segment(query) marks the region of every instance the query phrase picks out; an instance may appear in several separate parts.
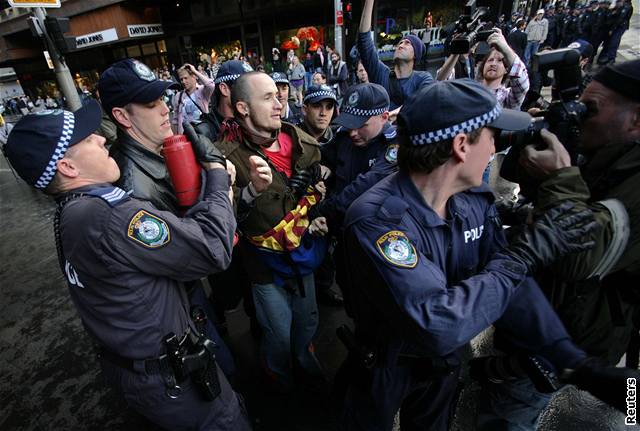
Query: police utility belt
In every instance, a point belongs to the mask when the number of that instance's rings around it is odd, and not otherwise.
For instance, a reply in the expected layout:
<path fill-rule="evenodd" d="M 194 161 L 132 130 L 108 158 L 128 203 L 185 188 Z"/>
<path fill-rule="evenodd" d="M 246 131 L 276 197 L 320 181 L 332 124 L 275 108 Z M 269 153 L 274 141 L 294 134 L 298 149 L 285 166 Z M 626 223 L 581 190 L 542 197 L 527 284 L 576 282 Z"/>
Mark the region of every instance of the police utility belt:
<path fill-rule="evenodd" d="M 204 330 L 200 330 L 206 322 L 203 311 L 199 310 L 194 313 L 192 308 L 192 316 L 199 330 L 197 335 L 190 329 L 181 339 L 173 333 L 167 334 L 163 339 L 167 353 L 155 358 L 140 360 L 126 358 L 104 348 L 99 349 L 98 356 L 120 367 L 136 373 L 144 373 L 150 375 L 161 375 L 165 383 L 167 395 L 171 398 L 177 398 L 182 392 L 181 384 L 190 377 L 201 394 L 206 401 L 212 401 L 216 399 L 222 390 L 218 379 L 215 355 L 216 343 L 204 336 Z"/>
<path fill-rule="evenodd" d="M 438 376 L 450 374 L 454 372 L 459 368 L 460 364 L 459 360 L 453 356 L 443 357 L 436 356 L 432 357 L 410 355 L 408 354 L 399 354 L 394 366 L 405 367 L 411 367 L 417 372 L 416 376 L 421 380 L 428 380 Z M 336 334 L 359 365 L 369 370 L 379 365 L 378 356 L 375 351 L 362 344 L 356 337 L 347 325 L 342 325 L 336 330 Z"/>

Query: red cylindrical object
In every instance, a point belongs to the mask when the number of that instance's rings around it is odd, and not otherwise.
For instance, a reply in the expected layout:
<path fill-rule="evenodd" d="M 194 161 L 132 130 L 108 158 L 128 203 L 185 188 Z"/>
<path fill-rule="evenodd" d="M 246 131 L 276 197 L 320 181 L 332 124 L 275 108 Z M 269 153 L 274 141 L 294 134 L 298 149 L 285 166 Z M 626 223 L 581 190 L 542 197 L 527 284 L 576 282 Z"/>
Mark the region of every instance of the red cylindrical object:
<path fill-rule="evenodd" d="M 175 135 L 164 139 L 163 153 L 170 176 L 174 186 L 174 189 L 179 205 L 183 207 L 188 207 L 194 205 L 198 200 L 201 188 L 201 168 L 197 161 L 191 144 L 187 139 L 185 135 Z"/>

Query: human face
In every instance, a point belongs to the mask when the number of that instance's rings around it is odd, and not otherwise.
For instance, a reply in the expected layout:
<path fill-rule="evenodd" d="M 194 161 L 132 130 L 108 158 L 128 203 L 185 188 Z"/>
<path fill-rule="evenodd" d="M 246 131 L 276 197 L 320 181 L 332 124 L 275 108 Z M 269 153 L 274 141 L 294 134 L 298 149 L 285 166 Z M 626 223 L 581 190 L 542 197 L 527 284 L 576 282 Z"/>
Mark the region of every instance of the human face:
<path fill-rule="evenodd" d="M 142 144 L 151 149 L 158 151 L 163 144 L 164 139 L 173 135 L 171 128 L 169 116 L 169 110 L 162 97 L 145 104 L 133 103 L 129 104 L 126 110 L 128 120 L 131 126 L 128 130 L 131 135 Z"/>
<path fill-rule="evenodd" d="M 287 84 L 278 83 L 276 84 L 277 90 L 277 98 L 280 103 L 283 107 L 287 105 L 289 96 L 289 85 Z"/>
<path fill-rule="evenodd" d="M 260 74 L 252 77 L 251 82 L 251 97 L 248 103 L 248 109 L 249 115 L 246 121 L 248 127 L 259 133 L 264 132 L 270 134 L 280 129 L 281 125 L 281 117 L 280 117 L 282 106 L 277 97 L 278 91 L 276 85 L 268 75 L 264 74 Z"/>
<path fill-rule="evenodd" d="M 475 141 L 469 143 L 467 156 L 463 170 L 463 176 L 465 183 L 472 187 L 479 187 L 482 183 L 483 175 L 492 157 L 495 153 L 495 145 L 494 141 L 495 129 L 484 127 L 481 131 L 479 136 Z"/>
<path fill-rule="evenodd" d="M 319 73 L 315 73 L 312 77 L 312 81 L 314 85 L 321 85 L 326 83 L 326 79 L 323 79 L 322 75 Z"/>
<path fill-rule="evenodd" d="M 406 39 L 402 39 L 398 44 L 395 51 L 394 55 L 394 59 L 406 60 L 407 61 L 415 59 L 415 53 L 413 47 L 410 42 L 410 41 Z"/>
<path fill-rule="evenodd" d="M 620 98 L 616 93 L 597 81 L 591 81 L 585 89 L 580 99 L 587 107 L 587 114 L 582 126 L 580 138 L 581 149 L 588 154 L 606 146 L 620 144 L 631 141 L 633 137 L 628 135 L 628 130 L 633 125 L 633 110 L 621 109 Z"/>
<path fill-rule="evenodd" d="M 359 63 L 357 69 L 357 76 L 360 83 L 369 83 L 367 71 L 362 64 L 363 63 Z"/>
<path fill-rule="evenodd" d="M 311 130 L 319 134 L 324 133 L 329 126 L 335 109 L 335 103 L 331 100 L 327 99 L 314 103 L 305 104 L 302 109 L 303 109 L 304 118 L 305 122 L 310 129 Z"/>
<path fill-rule="evenodd" d="M 106 139 L 96 134 L 92 134 L 78 143 L 70 147 L 65 154 L 64 158 L 72 161 L 79 173 L 79 178 L 95 183 L 112 183 L 118 180 L 120 176 L 120 171 L 118 166 L 105 147 Z"/>
<path fill-rule="evenodd" d="M 502 80 L 506 73 L 506 69 L 503 61 L 504 57 L 502 53 L 494 49 L 490 53 L 484 64 L 483 71 L 483 76 L 485 80 L 489 81 Z"/>
<path fill-rule="evenodd" d="M 178 73 L 180 81 L 185 90 L 190 93 L 191 92 L 196 89 L 197 83 L 195 76 L 191 75 L 188 71 L 184 70 L 182 70 Z"/>
<path fill-rule="evenodd" d="M 333 63 L 337 63 L 339 60 L 339 58 L 337 54 L 333 53 L 332 52 L 331 57 Z"/>
<path fill-rule="evenodd" d="M 349 136 L 355 146 L 360 147 L 366 146 L 371 140 L 380 134 L 387 118 L 387 114 L 383 114 L 383 115 L 371 117 L 364 125 L 357 129 L 353 129 L 349 131 Z"/>

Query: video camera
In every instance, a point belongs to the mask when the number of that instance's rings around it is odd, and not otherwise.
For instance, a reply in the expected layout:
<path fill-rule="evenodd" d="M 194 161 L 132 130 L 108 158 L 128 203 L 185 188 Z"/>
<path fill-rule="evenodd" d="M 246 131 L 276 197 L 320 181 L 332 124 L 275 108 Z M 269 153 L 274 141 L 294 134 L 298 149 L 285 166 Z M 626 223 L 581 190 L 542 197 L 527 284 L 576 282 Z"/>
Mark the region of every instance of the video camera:
<path fill-rule="evenodd" d="M 580 93 L 582 78 L 580 64 L 580 54 L 577 50 L 569 48 L 536 53 L 533 58 L 532 71 L 545 74 L 552 69 L 554 76 L 554 83 L 552 89 L 552 100 L 547 109 L 538 113 L 528 129 L 515 132 L 501 132 L 498 142 L 497 152 L 512 147 L 502 163 L 500 174 L 506 180 L 520 184 L 521 192 L 526 198 L 534 199 L 537 184 L 532 178 L 528 177 L 520 167 L 518 161 L 521 151 L 530 143 L 542 148 L 544 144 L 540 136 L 540 131 L 545 128 L 554 133 L 565 147 L 571 156 L 572 164 L 576 164 L 577 149 L 582 121 L 587 110 L 585 105 L 578 101 Z"/>
<path fill-rule="evenodd" d="M 465 11 L 456 22 L 453 33 L 456 35 L 450 42 L 450 54 L 465 54 L 469 52 L 471 48 L 478 42 L 486 40 L 496 30 L 483 30 L 485 23 L 479 20 L 489 13 L 489 7 L 484 7 L 476 8 L 476 0 L 470 0 L 465 6 Z"/>

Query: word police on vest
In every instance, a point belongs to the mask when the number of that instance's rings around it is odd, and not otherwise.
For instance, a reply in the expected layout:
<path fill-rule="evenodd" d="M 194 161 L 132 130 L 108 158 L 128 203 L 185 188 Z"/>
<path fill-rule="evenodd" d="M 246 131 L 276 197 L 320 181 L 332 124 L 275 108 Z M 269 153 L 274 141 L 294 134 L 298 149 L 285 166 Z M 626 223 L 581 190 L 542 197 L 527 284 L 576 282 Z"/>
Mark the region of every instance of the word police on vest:
<path fill-rule="evenodd" d="M 479 239 L 482 235 L 484 227 L 483 225 L 478 226 L 480 227 L 473 228 L 464 232 L 464 234 L 465 244 L 469 242 L 469 238 L 472 242 Z"/>

